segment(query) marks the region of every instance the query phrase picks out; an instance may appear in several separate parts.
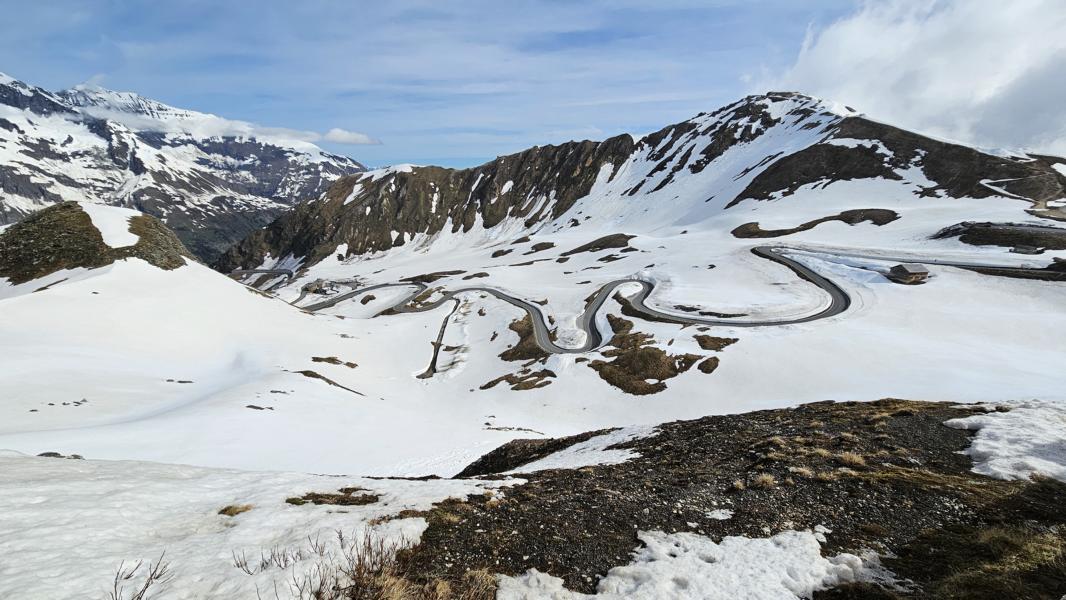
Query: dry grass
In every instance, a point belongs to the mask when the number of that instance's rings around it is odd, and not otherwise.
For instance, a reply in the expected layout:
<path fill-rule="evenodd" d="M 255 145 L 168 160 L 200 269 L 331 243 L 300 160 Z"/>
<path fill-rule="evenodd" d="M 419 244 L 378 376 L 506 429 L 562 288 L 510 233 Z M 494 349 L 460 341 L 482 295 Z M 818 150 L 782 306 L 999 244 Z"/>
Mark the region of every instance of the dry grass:
<path fill-rule="evenodd" d="M 837 456 L 837 459 L 840 463 L 850 467 L 866 467 L 866 462 L 863 456 L 854 452 L 843 452 Z"/>
<path fill-rule="evenodd" d="M 732 484 L 732 489 L 736 491 L 742 491 L 746 489 L 746 483 L 742 480 L 737 478 Z"/>
<path fill-rule="evenodd" d="M 275 548 L 261 554 L 260 560 L 251 563 L 242 555 L 234 554 L 234 566 L 250 576 L 269 570 L 289 573 L 288 589 L 276 588 L 263 598 L 302 600 L 490 600 L 496 596 L 496 578 L 486 569 L 470 570 L 457 580 L 434 579 L 418 581 L 417 573 L 409 572 L 401 558 L 409 546 L 405 541 L 388 541 L 372 535 L 368 529 L 361 537 L 347 537 L 338 530 L 335 543 L 326 543 L 309 537 L 307 546 L 296 548 Z M 143 596 L 119 596 L 113 600 L 148 600 Z"/>
<path fill-rule="evenodd" d="M 833 455 L 830 451 L 824 448 L 814 448 L 811 452 L 812 455 L 817 456 L 823 458 L 829 458 Z"/>
<path fill-rule="evenodd" d="M 230 517 L 232 517 L 250 510 L 254 507 L 249 504 L 242 504 L 240 505 L 229 505 L 224 507 L 218 511 L 218 514 Z"/>
<path fill-rule="evenodd" d="M 766 489 L 774 488 L 777 484 L 777 480 L 772 474 L 766 473 L 759 473 L 752 478 L 752 486 Z"/>
<path fill-rule="evenodd" d="M 804 467 L 797 467 L 793 466 L 788 468 L 789 472 L 802 477 L 809 478 L 814 477 L 814 473 L 811 469 Z"/>

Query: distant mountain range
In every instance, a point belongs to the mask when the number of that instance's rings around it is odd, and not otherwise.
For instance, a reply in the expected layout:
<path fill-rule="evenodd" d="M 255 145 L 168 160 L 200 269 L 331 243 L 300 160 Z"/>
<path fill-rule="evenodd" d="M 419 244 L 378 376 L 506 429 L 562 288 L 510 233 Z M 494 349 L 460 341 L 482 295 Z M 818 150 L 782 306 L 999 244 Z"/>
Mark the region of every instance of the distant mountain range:
<path fill-rule="evenodd" d="M 0 74 L 0 225 L 11 223 L 36 210 L 69 199 L 134 208 L 163 220 L 200 259 L 209 261 L 253 230 L 266 225 L 296 202 L 319 196 L 339 177 L 366 170 L 351 158 L 327 153 L 295 132 L 264 128 L 199 112 L 177 108 L 128 92 L 116 92 L 88 85 L 53 93 Z"/>

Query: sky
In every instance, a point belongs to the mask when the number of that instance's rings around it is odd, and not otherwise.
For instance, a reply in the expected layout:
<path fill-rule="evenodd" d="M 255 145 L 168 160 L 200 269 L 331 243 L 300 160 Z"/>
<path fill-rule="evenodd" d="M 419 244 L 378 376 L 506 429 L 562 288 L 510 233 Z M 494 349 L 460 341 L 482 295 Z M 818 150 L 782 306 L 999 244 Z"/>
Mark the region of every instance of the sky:
<path fill-rule="evenodd" d="M 876 118 L 941 137 L 978 145 L 1066 153 L 1066 2 L 1059 0 L 805 0 L 584 0 L 535 0 L 439 2 L 408 0 L 374 2 L 278 1 L 0 0 L 0 71 L 37 86 L 56 90 L 87 82 L 234 119 L 302 131 L 324 148 L 375 166 L 400 163 L 470 166 L 535 145 L 650 132 L 753 93 L 791 89 L 843 102 Z"/>

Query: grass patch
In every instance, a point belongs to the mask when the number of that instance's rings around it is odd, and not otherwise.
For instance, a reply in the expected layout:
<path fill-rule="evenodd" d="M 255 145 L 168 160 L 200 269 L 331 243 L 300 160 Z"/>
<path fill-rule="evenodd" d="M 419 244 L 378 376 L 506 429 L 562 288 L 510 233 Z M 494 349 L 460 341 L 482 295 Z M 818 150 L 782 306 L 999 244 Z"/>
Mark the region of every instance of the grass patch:
<path fill-rule="evenodd" d="M 589 362 L 589 367 L 597 371 L 602 379 L 613 386 L 635 395 L 644 395 L 657 393 L 666 389 L 665 380 L 675 377 L 691 368 L 702 357 L 692 354 L 670 355 L 661 349 L 650 345 L 653 340 L 651 335 L 633 331 L 633 322 L 608 314 L 608 320 L 614 333 L 609 343 L 610 348 L 602 352 L 603 356 L 614 360 L 609 361 L 597 360 Z"/>
<path fill-rule="evenodd" d="M 719 351 L 737 342 L 738 338 L 728 338 L 718 337 L 702 334 L 694 336 L 701 349 L 711 351 Z"/>
<path fill-rule="evenodd" d="M 364 490 L 357 488 L 343 488 L 337 493 L 326 493 L 310 492 L 300 497 L 293 497 L 287 498 L 285 502 L 292 505 L 300 506 L 305 504 L 355 506 L 372 504 L 378 502 L 380 498 L 378 495 L 370 493 L 364 494 L 355 494 L 355 492 Z"/>
<path fill-rule="evenodd" d="M 254 507 L 250 504 L 241 504 L 239 505 L 229 505 L 224 507 L 218 511 L 218 514 L 230 517 L 234 517 L 239 514 L 249 511 Z"/>

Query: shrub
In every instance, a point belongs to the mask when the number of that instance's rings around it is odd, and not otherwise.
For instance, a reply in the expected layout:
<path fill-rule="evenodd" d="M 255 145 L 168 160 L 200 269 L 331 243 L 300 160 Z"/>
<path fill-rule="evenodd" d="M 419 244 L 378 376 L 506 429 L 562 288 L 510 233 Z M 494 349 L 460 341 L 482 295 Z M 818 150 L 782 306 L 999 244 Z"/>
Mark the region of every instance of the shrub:
<path fill-rule="evenodd" d="M 839 454 L 837 458 L 840 463 L 852 467 L 862 467 L 866 465 L 866 461 L 861 455 L 854 452 L 844 452 Z"/>
<path fill-rule="evenodd" d="M 752 480 L 753 486 L 766 489 L 772 488 L 776 486 L 777 482 L 774 476 L 768 473 L 758 473 Z"/>
<path fill-rule="evenodd" d="M 165 561 L 165 551 L 155 563 L 149 563 L 144 571 L 143 580 L 139 585 L 127 590 L 125 586 L 138 577 L 144 562 L 139 560 L 134 566 L 127 568 L 124 560 L 119 566 L 114 576 L 112 590 L 107 596 L 108 600 L 147 600 L 149 592 L 157 591 L 172 579 L 170 572 L 170 564 Z"/>

